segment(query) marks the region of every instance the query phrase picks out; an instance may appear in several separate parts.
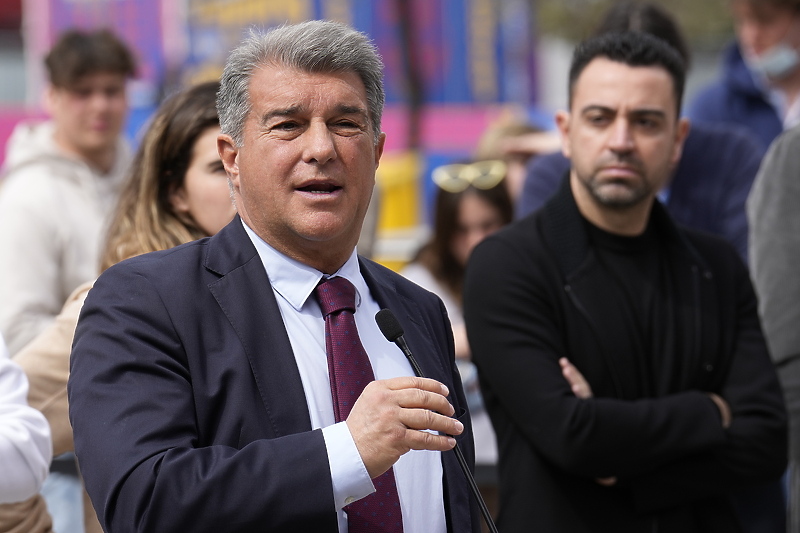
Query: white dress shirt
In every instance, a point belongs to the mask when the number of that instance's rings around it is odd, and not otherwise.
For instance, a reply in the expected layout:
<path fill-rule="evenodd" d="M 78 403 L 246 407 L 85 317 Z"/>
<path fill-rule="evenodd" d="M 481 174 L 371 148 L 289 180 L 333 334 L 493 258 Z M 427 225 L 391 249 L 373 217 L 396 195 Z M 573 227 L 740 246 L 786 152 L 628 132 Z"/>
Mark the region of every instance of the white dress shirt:
<path fill-rule="evenodd" d="M 50 429 L 45 417 L 37 410 L 27 405 L 28 382 L 22 369 L 8 358 L 8 352 L 1 336 L 0 338 L 0 503 L 22 501 L 36 494 L 47 474 L 52 455 L 52 447 Z"/>
<path fill-rule="evenodd" d="M 324 320 L 313 291 L 323 276 L 321 272 L 281 254 L 260 238 L 243 222 L 244 227 L 256 248 L 268 274 L 294 354 L 301 378 L 313 429 L 322 428 L 328 455 L 340 533 L 347 533 L 347 519 L 342 507 L 371 493 L 375 490 L 345 422 L 335 423 L 330 389 L 324 331 Z M 446 529 L 443 499 L 443 475 L 440 452 L 412 450 L 402 456 L 394 466 L 394 470 L 404 525 L 404 533 L 444 533 Z M 334 276 L 344 277 L 355 286 L 357 294 L 355 319 L 360 338 L 370 359 L 376 380 L 415 375 L 402 352 L 382 335 L 373 317 L 381 309 L 371 295 L 359 268 L 356 250 Z"/>

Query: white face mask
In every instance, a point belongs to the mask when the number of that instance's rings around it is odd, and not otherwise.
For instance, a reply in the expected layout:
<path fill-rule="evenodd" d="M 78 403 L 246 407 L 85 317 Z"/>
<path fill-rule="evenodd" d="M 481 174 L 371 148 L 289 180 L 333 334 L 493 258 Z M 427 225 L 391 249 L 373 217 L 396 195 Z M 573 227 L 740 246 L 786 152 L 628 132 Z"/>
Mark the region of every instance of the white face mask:
<path fill-rule="evenodd" d="M 781 42 L 768 50 L 760 56 L 748 58 L 748 64 L 752 69 L 770 79 L 778 80 L 784 78 L 795 70 L 800 64 L 800 53 L 794 48 L 783 42 Z"/>

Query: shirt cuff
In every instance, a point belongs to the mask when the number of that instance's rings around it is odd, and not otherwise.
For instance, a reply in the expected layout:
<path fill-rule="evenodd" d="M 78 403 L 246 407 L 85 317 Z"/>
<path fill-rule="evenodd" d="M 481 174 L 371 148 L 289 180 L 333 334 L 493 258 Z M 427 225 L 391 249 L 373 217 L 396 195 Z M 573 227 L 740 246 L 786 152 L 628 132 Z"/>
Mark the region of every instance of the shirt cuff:
<path fill-rule="evenodd" d="M 346 422 L 343 421 L 322 429 L 323 436 L 325 441 L 332 481 L 336 510 L 340 510 L 345 506 L 367 496 L 376 490 L 361 458 Z"/>

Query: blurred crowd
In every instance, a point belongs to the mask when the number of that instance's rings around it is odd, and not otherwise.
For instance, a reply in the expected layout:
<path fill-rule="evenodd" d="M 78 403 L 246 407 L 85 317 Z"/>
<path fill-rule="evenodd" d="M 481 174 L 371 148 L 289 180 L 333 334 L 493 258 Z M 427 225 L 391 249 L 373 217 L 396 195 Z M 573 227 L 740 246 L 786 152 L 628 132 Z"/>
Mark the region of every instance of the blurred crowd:
<path fill-rule="evenodd" d="M 683 103 L 683 83 L 691 61 L 690 48 L 672 14 L 659 4 L 626 0 L 615 3 L 572 59 L 569 108 L 556 116 L 557 129 L 546 132 L 512 111 L 491 124 L 470 157 L 440 165 L 429 174 L 435 188 L 427 237 L 399 274 L 440 298 L 452 328 L 452 344 L 471 419 L 478 486 L 502 531 L 737 531 L 756 533 L 800 532 L 800 279 L 794 270 L 800 251 L 800 0 L 731 0 L 736 38 L 722 51 L 720 77 Z M 126 259 L 215 235 L 238 218 L 229 174 L 221 158 L 218 81 L 186 87 L 165 99 L 132 148 L 122 134 L 128 106 L 126 86 L 138 69 L 130 47 L 109 30 L 72 30 L 62 34 L 43 62 L 49 79 L 45 97 L 48 121 L 19 123 L 8 143 L 0 188 L 0 533 L 101 532 L 111 510 L 85 491 L 74 443 L 67 390 L 73 340 L 84 302 L 99 274 Z M 375 211 L 361 229 L 362 243 L 376 240 Z M 639 176 L 639 196 L 620 200 Z"/>

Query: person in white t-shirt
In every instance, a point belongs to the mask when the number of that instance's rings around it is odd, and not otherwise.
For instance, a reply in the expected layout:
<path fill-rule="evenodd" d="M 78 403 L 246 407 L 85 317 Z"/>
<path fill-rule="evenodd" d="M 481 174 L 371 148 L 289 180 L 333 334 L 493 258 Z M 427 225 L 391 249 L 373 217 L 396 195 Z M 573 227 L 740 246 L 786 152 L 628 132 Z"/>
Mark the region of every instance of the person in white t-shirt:
<path fill-rule="evenodd" d="M 50 429 L 47 422 L 41 413 L 27 405 L 28 382 L 21 368 L 9 359 L 8 352 L 2 337 L 0 337 L 0 473 L 0 504 L 24 500 L 37 492 L 47 475 L 52 453 Z"/>

